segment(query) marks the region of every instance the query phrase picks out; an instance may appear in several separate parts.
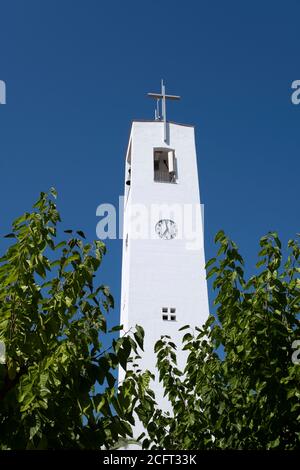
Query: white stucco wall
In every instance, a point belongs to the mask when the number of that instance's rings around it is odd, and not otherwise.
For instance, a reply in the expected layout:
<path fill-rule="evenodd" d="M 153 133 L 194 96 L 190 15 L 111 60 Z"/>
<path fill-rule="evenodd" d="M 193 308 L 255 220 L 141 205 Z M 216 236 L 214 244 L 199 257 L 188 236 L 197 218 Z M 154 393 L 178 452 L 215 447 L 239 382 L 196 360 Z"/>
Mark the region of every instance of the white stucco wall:
<path fill-rule="evenodd" d="M 203 229 L 201 219 L 196 151 L 193 127 L 169 123 L 169 137 L 168 146 L 163 140 L 163 123 L 156 121 L 147 122 L 133 121 L 130 138 L 131 170 L 131 183 L 127 205 L 125 200 L 122 281 L 121 308 L 121 321 L 125 331 L 137 324 L 145 328 L 145 351 L 140 363 L 143 370 L 148 369 L 155 373 L 154 343 L 164 334 L 170 335 L 174 343 L 178 345 L 179 368 L 183 365 L 185 354 L 180 352 L 181 338 L 186 331 L 178 332 L 179 328 L 186 324 L 199 326 L 204 323 L 208 316 L 208 300 L 204 266 L 205 262 L 203 238 L 201 238 L 200 245 L 196 250 L 187 249 L 187 240 L 183 233 L 183 239 L 161 240 L 155 232 L 155 225 L 159 218 L 149 219 L 142 225 L 149 224 L 150 237 L 146 239 L 132 239 L 136 222 L 130 219 L 130 211 L 134 204 L 144 204 L 151 214 L 151 204 L 181 205 L 191 204 L 198 217 L 198 235 L 202 237 Z M 177 162 L 178 179 L 176 184 L 154 182 L 153 157 L 154 147 L 160 147 L 174 149 Z M 176 307 L 176 322 L 162 320 L 162 307 Z M 175 215 L 171 217 L 166 207 L 161 217 L 174 220 L 177 224 L 179 234 L 184 231 L 184 221 Z M 167 404 L 163 401 L 160 386 L 157 382 L 152 384 L 159 402 L 167 409 Z M 122 380 L 123 374 L 121 369 L 118 380 Z M 126 248 L 126 237 L 128 233 L 128 245 Z"/>

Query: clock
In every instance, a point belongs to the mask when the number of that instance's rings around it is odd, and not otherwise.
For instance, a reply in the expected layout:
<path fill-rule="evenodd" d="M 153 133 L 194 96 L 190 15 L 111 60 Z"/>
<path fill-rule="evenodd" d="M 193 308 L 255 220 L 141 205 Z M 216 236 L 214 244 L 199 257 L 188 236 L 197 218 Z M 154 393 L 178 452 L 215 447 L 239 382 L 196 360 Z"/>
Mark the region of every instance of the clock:
<path fill-rule="evenodd" d="M 167 219 L 163 219 L 159 221 L 158 221 L 155 227 L 155 230 L 159 237 L 165 240 L 169 240 L 175 238 L 177 234 L 177 227 L 174 221 Z"/>

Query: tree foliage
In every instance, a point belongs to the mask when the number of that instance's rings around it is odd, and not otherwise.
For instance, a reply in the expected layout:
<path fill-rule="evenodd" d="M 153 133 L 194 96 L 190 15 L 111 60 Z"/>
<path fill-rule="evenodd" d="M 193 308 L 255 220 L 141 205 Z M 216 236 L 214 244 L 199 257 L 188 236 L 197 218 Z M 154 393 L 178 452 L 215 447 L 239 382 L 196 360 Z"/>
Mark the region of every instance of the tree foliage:
<path fill-rule="evenodd" d="M 176 363 L 176 346 L 168 336 L 162 337 L 155 346 L 159 376 L 172 410 L 170 414 L 163 412 L 155 402 L 155 397 L 149 386 L 142 387 L 146 374 L 136 374 L 139 399 L 138 414 L 148 433 L 143 442 L 144 447 L 174 449 L 300 449 L 300 363 L 292 360 L 294 341 L 300 339 L 299 320 L 300 295 L 299 264 L 300 249 L 296 241 L 289 241 L 287 259 L 283 264 L 281 244 L 276 233 L 270 233 L 261 238 L 257 273 L 246 281 L 244 271 L 244 262 L 235 244 L 221 231 L 216 237 L 219 248 L 217 257 L 207 262 L 208 278 L 214 277 L 216 315 L 211 315 L 204 326 L 193 330 L 186 325 L 183 340 L 183 349 L 187 354 L 184 372 L 179 370 Z"/>
<path fill-rule="evenodd" d="M 13 232 L 7 235 L 13 242 L 0 261 L 0 339 L 5 345 L 6 351 L 5 362 L 0 365 L 0 449 L 90 448 L 111 447 L 121 438 L 131 437 L 133 394 L 131 382 L 124 381 L 117 389 L 114 371 L 120 365 L 126 368 L 129 357 L 143 343 L 143 330 L 139 328 L 135 334 L 136 341 L 129 336 L 124 336 L 105 349 L 102 344 L 107 331 L 106 322 L 107 311 L 113 306 L 113 299 L 106 285 L 95 285 L 95 274 L 105 253 L 105 245 L 99 240 L 92 244 L 86 243 L 84 233 L 66 230 L 68 238 L 57 243 L 57 223 L 61 220 L 54 201 L 56 195 L 53 189 L 51 195 L 42 193 L 32 212 L 26 213 L 13 222 Z"/>

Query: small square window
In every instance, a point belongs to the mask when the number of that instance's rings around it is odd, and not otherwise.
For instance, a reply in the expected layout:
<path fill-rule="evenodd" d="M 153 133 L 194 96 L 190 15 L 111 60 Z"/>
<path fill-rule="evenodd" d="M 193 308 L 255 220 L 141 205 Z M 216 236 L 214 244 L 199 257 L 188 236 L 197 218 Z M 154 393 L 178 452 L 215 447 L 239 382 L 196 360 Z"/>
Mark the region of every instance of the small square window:
<path fill-rule="evenodd" d="M 166 307 L 162 308 L 162 312 L 164 313 L 168 313 L 168 308 L 164 308 Z"/>
<path fill-rule="evenodd" d="M 165 321 L 169 320 L 168 319 L 168 315 L 162 315 L 162 319 Z"/>
<path fill-rule="evenodd" d="M 170 318 L 171 321 L 176 321 L 176 316 L 175 315 L 171 315 Z"/>
<path fill-rule="evenodd" d="M 176 308 L 171 308 L 170 311 L 170 313 L 176 313 Z"/>

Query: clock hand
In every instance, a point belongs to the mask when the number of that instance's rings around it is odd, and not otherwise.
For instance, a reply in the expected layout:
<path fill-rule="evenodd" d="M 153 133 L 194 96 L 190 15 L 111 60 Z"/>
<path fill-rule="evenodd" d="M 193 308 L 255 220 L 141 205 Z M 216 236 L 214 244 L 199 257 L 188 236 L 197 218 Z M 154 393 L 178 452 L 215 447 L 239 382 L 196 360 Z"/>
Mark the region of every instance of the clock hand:
<path fill-rule="evenodd" d="M 168 228 L 166 228 L 166 229 L 162 235 L 164 238 L 164 235 L 168 232 Z"/>

